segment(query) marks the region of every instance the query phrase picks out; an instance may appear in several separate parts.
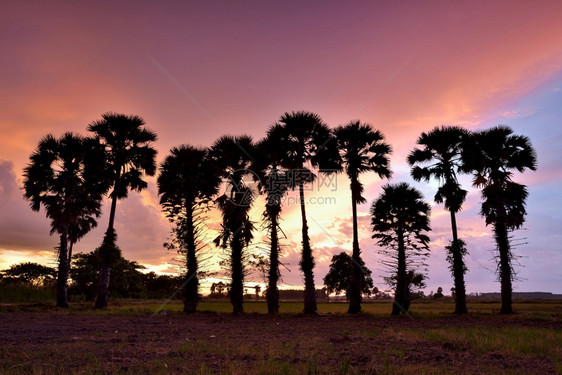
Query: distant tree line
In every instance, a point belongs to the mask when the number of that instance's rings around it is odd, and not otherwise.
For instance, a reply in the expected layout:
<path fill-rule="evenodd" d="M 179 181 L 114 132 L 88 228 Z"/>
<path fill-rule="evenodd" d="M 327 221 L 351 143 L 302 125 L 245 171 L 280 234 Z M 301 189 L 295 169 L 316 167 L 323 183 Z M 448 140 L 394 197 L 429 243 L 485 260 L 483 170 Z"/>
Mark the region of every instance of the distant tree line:
<path fill-rule="evenodd" d="M 141 271 L 146 267 L 120 257 L 114 264 L 114 276 L 111 280 L 110 285 L 111 294 L 115 298 L 160 299 L 165 299 L 176 293 L 178 289 L 182 287 L 184 276 L 159 275 L 153 272 L 146 273 Z M 69 293 L 71 301 L 94 301 L 97 295 L 97 280 L 99 279 L 100 261 L 99 254 L 89 253 L 73 255 L 72 263 L 69 273 Z M 35 263 L 26 262 L 14 265 L 8 269 L 0 271 L 0 287 L 16 286 L 25 288 L 44 289 L 56 288 L 56 269 Z"/>
<path fill-rule="evenodd" d="M 357 205 L 367 202 L 360 177 L 366 173 L 375 173 L 380 179 L 391 178 L 390 160 L 391 148 L 382 133 L 368 124 L 355 120 L 331 130 L 317 114 L 301 111 L 283 114 L 267 131 L 263 139 L 255 141 L 248 135 L 223 135 L 206 149 L 184 144 L 173 148 L 159 167 L 155 161 L 156 151 L 152 146 L 157 134 L 144 127 L 144 120 L 137 116 L 108 113 L 88 126 L 90 137 L 67 133 L 58 139 L 49 134 L 39 144 L 24 172 L 24 195 L 35 211 L 43 207 L 51 223 L 51 234 L 59 234 L 57 282 L 57 306 L 67 307 L 67 284 L 72 260 L 84 263 L 91 254 L 72 257 L 72 246 L 97 224 L 103 196 L 110 197 L 111 205 L 108 226 L 91 266 L 98 278 L 96 286 L 88 285 L 88 297 L 96 295 L 95 308 L 106 308 L 110 291 L 122 274 L 139 268 L 135 263 L 123 263 L 114 226 L 117 200 L 126 198 L 130 190 L 140 191 L 147 187 L 145 177 L 158 174 L 157 181 L 161 207 L 174 226 L 173 239 L 166 245 L 183 256 L 186 273 L 182 284 L 185 313 L 196 311 L 199 294 L 200 256 L 205 245 L 205 213 L 214 206 L 221 212 L 221 230 L 212 243 L 228 251 L 230 276 L 229 297 L 235 314 L 244 312 L 244 282 L 250 260 L 248 249 L 253 242 L 256 225 L 250 218 L 249 213 L 260 193 L 266 200 L 262 219 L 268 233 L 267 286 L 266 295 L 269 314 L 279 311 L 280 223 L 284 199 L 290 190 L 298 190 L 301 213 L 301 269 L 304 281 L 304 314 L 317 314 L 313 248 L 309 236 L 305 199 L 305 187 L 322 177 L 344 172 L 350 180 L 352 233 L 350 256 L 335 259 L 344 265 L 337 289 L 327 274 L 327 290 L 344 290 L 349 300 L 348 313 L 360 313 L 362 296 L 371 290 L 370 271 L 365 268 L 359 245 Z M 474 187 L 481 188 L 482 204 L 481 214 L 493 228 L 497 245 L 498 276 L 501 284 L 502 313 L 512 313 L 512 282 L 514 277 L 509 233 L 522 226 L 525 216 L 526 187 L 513 181 L 513 171 L 536 170 L 536 157 L 528 137 L 514 135 L 510 128 L 502 126 L 476 132 L 453 126 L 442 126 L 421 134 L 414 149 L 408 156 L 412 177 L 417 181 L 434 179 L 440 184 L 433 199 L 450 212 L 452 238 L 446 249 L 455 287 L 455 313 L 467 313 L 464 275 L 467 270 L 464 259 L 468 251 L 457 230 L 456 215 L 461 209 L 468 192 L 459 185 L 458 174 L 472 174 Z M 429 252 L 430 208 L 419 191 L 403 182 L 383 185 L 381 194 L 371 204 L 371 226 L 388 274 L 385 280 L 394 290 L 393 314 L 407 313 L 413 293 L 424 286 Z"/>

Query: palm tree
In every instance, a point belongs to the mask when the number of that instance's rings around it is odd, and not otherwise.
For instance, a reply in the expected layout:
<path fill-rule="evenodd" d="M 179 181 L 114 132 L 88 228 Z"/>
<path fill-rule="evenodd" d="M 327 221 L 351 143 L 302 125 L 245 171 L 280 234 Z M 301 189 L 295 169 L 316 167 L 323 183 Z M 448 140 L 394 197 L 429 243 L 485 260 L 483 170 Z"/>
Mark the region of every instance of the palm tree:
<path fill-rule="evenodd" d="M 107 161 L 105 175 L 111 187 L 111 206 L 108 227 L 99 252 L 103 256 L 95 308 L 105 308 L 108 304 L 108 293 L 111 265 L 115 261 L 120 258 L 120 252 L 116 245 L 116 234 L 114 227 L 117 200 L 127 198 L 129 190 L 141 191 L 147 187 L 147 182 L 143 179 L 143 175 L 152 176 L 156 173 L 156 150 L 150 146 L 157 138 L 156 134 L 144 127 L 145 123 L 141 117 L 112 113 L 104 113 L 101 120 L 94 122 L 88 126 L 88 130 L 94 133 L 105 148 Z"/>
<path fill-rule="evenodd" d="M 320 173 L 335 173 L 341 169 L 336 141 L 327 125 L 323 122 L 319 116 L 313 113 L 302 111 L 298 112 L 286 113 L 281 116 L 278 124 L 283 128 L 280 132 L 278 141 L 283 148 L 283 155 L 281 159 L 281 166 L 289 170 L 292 175 L 290 179 L 293 188 L 299 187 L 302 227 L 302 257 L 300 263 L 300 267 L 303 272 L 305 281 L 304 314 L 317 314 L 316 294 L 313 270 L 315 265 L 309 238 L 304 195 L 304 185 L 313 182 L 316 177 L 308 167 L 319 168 Z"/>
<path fill-rule="evenodd" d="M 361 285 L 361 260 L 358 235 L 357 210 L 357 205 L 367 202 L 363 195 L 364 186 L 359 180 L 360 174 L 367 172 L 374 172 L 381 178 L 387 178 L 391 176 L 389 164 L 389 155 L 392 149 L 384 140 L 382 133 L 377 130 L 373 130 L 370 124 L 362 124 L 358 121 L 353 121 L 346 125 L 336 128 L 334 132 L 342 160 L 343 167 L 350 180 L 350 186 L 352 202 L 353 239 L 351 283 L 349 294 L 349 304 L 348 313 L 357 313 L 361 311 L 362 290 Z"/>
<path fill-rule="evenodd" d="M 222 214 L 222 230 L 220 234 L 215 240 L 216 245 L 226 249 L 230 247 L 231 253 L 230 263 L 232 280 L 231 284 L 230 297 L 234 314 L 244 313 L 243 299 L 244 289 L 243 285 L 245 272 L 244 261 L 244 249 L 250 244 L 253 237 L 252 233 L 254 226 L 249 217 L 249 212 L 254 200 L 254 193 L 243 178 L 249 176 L 254 154 L 256 154 L 251 136 L 242 135 L 237 137 L 223 136 L 214 143 L 211 150 L 211 157 L 216 166 L 220 166 L 219 173 L 226 181 L 226 191 L 215 200 Z"/>
<path fill-rule="evenodd" d="M 473 137 L 474 144 L 466 148 L 464 155 L 465 170 L 474 172 L 474 186 L 482 189 L 481 194 L 483 199 L 481 214 L 486 219 L 486 225 L 493 225 L 499 256 L 499 261 L 498 265 L 502 299 L 501 313 L 509 314 L 513 312 L 512 303 L 512 286 L 513 272 L 511 262 L 513 255 L 511 251 L 509 240 L 509 232 L 519 228 L 524 224 L 526 212 L 525 203 L 528 193 L 526 186 L 513 182 L 512 177 L 514 170 L 522 172 L 526 169 L 536 170 L 536 155 L 529 138 L 513 134 L 513 130 L 505 126 L 499 126 L 475 133 Z"/>
<path fill-rule="evenodd" d="M 430 231 L 429 220 L 430 208 L 419 191 L 411 187 L 406 183 L 383 186 L 383 192 L 379 198 L 373 202 L 371 209 L 373 232 L 376 232 L 372 237 L 376 239 L 379 246 L 386 249 L 381 252 L 391 258 L 382 263 L 389 268 L 394 275 L 386 279 L 390 284 L 395 286 L 395 300 L 392 311 L 392 315 L 397 315 L 401 312 L 407 312 L 410 304 L 410 287 L 421 276 L 414 270 L 420 266 L 425 266 L 424 260 L 429 254 L 429 237 L 424 233 Z"/>
<path fill-rule="evenodd" d="M 270 235 L 270 249 L 267 292 L 266 292 L 268 311 L 269 314 L 274 314 L 279 312 L 279 292 L 277 284 L 280 276 L 279 265 L 279 253 L 280 249 L 279 240 L 279 223 L 282 207 L 282 200 L 290 186 L 288 182 L 288 175 L 286 170 L 280 168 L 280 164 L 283 154 L 283 145 L 279 142 L 279 138 L 284 130 L 280 125 L 273 125 L 268 131 L 266 137 L 257 144 L 257 148 L 259 159 L 255 167 L 260 179 L 261 190 L 266 196 L 266 206 L 263 216 Z"/>
<path fill-rule="evenodd" d="M 417 144 L 422 145 L 422 149 L 416 148 L 408 155 L 407 162 L 412 166 L 411 175 L 417 181 L 424 180 L 428 182 L 433 178 L 439 181 L 440 185 L 434 197 L 435 203 L 444 203 L 445 209 L 450 212 L 450 216 L 453 240 L 446 248 L 451 250 L 448 258 L 451 262 L 451 270 L 453 274 L 456 292 L 455 297 L 455 313 L 460 314 L 467 313 L 465 284 L 464 275 L 467 269 L 462 256 L 466 254 L 466 249 L 462 240 L 458 238 L 456 219 L 456 213 L 460 211 L 467 195 L 467 191 L 461 188 L 456 175 L 463 168 L 461 154 L 470 134 L 466 129 L 454 126 L 445 126 L 435 128 L 428 133 L 423 132 L 417 140 Z"/>
<path fill-rule="evenodd" d="M 60 244 L 58 248 L 57 307 L 68 307 L 67 296 L 67 282 L 69 271 L 69 265 L 68 242 L 74 243 L 77 238 L 74 229 L 78 226 L 82 227 L 80 235 L 83 235 L 96 224 L 95 220 L 101 213 L 101 199 L 107 188 L 92 171 L 87 154 L 87 150 L 91 150 L 91 144 L 83 137 L 66 132 L 59 140 L 50 134 L 41 140 L 36 151 L 30 157 L 30 162 L 24 170 L 24 197 L 31 202 L 31 208 L 38 212 L 41 206 L 45 208 L 46 216 L 51 219 L 51 234 L 57 232 L 60 236 Z M 85 222 L 89 222 L 88 227 L 81 224 Z"/>
<path fill-rule="evenodd" d="M 184 313 L 196 312 L 198 297 L 198 280 L 197 275 L 198 269 L 197 252 L 201 246 L 201 242 L 199 238 L 200 233 L 197 225 L 200 213 L 218 192 L 220 180 L 208 157 L 210 150 L 184 145 L 172 149 L 160 167 L 160 173 L 157 179 L 160 202 L 169 219 L 176 224 L 175 233 L 180 252 L 185 253 L 187 270 L 184 291 Z"/>

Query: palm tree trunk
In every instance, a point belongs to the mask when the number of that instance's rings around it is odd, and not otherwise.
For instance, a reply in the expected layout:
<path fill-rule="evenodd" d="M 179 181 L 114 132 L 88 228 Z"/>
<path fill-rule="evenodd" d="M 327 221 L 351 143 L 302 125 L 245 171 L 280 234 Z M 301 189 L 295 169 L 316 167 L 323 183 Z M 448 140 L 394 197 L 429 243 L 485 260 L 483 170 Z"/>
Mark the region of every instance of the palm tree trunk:
<path fill-rule="evenodd" d="M 464 278 L 465 268 L 459 241 L 458 237 L 455 211 L 450 211 L 453 240 L 452 247 L 451 247 L 453 254 L 453 274 L 455 286 L 455 314 L 464 314 L 468 313 L 466 302 L 466 292 Z"/>
<path fill-rule="evenodd" d="M 187 271 L 186 276 L 186 281 L 184 289 L 184 313 L 191 313 L 196 312 L 198 299 L 198 288 L 199 284 L 197 275 L 198 267 L 196 255 L 196 247 L 193 220 L 193 208 L 191 204 L 186 204 L 186 222 L 187 226 L 186 231 L 186 243 L 187 245 L 186 260 Z"/>
<path fill-rule="evenodd" d="M 111 268 L 111 263 L 114 262 L 119 255 L 116 245 L 116 234 L 114 228 L 109 228 L 106 233 L 100 247 L 101 267 L 98 285 L 97 296 L 95 304 L 95 309 L 102 309 L 108 307 L 109 297 L 109 288 Z"/>
<path fill-rule="evenodd" d="M 107 262 L 103 262 L 100 274 L 98 286 L 97 296 L 95 304 L 95 309 L 102 309 L 108 307 L 109 291 L 109 284 L 111 268 Z"/>
<path fill-rule="evenodd" d="M 60 236 L 59 259 L 59 265 L 57 279 L 57 307 L 68 307 L 67 290 L 68 269 L 67 246 L 68 245 L 66 228 Z"/>
<path fill-rule="evenodd" d="M 72 254 L 74 242 L 72 241 L 71 240 L 69 244 L 68 257 L 67 261 L 68 265 L 68 269 L 70 273 L 72 258 Z"/>
<path fill-rule="evenodd" d="M 234 234 L 231 244 L 231 252 L 232 250 L 231 259 L 232 264 L 231 267 L 231 274 L 232 280 L 230 294 L 230 298 L 233 309 L 233 314 L 237 314 L 244 313 L 243 294 L 243 276 L 242 251 L 243 249 L 240 231 Z"/>
<path fill-rule="evenodd" d="M 397 236 L 398 238 L 397 270 L 395 298 L 392 311 L 392 315 L 398 315 L 402 312 L 407 312 L 409 306 L 408 295 L 408 285 L 406 269 L 406 260 L 404 240 L 404 236 L 402 230 L 398 230 Z"/>
<path fill-rule="evenodd" d="M 304 187 L 302 182 L 299 182 L 299 188 L 302 224 L 302 243 L 303 247 L 302 252 L 302 258 L 300 264 L 301 270 L 303 271 L 305 280 L 304 303 L 304 314 L 317 314 L 316 294 L 313 271 L 314 265 L 314 261 L 308 235 L 308 229 L 306 215 L 304 193 Z"/>
<path fill-rule="evenodd" d="M 112 194 L 112 200 L 108 227 L 102 245 L 102 258 L 100 275 L 98 287 L 98 292 L 95 305 L 95 309 L 107 308 L 109 300 L 109 289 L 111 266 L 109 259 L 111 256 L 110 252 L 116 245 L 114 240 L 111 247 L 106 243 L 110 236 L 115 239 L 114 223 L 116 211 L 116 206 L 118 198 L 116 194 Z M 114 186 L 113 193 L 115 192 L 121 173 L 120 169 Z"/>
<path fill-rule="evenodd" d="M 115 196 L 113 196 L 110 210 L 110 215 L 108 225 L 108 230 L 113 229 L 114 229 L 114 224 L 116 211 L 117 197 Z"/>
<path fill-rule="evenodd" d="M 271 216 L 271 239 L 270 262 L 267 295 L 268 314 L 275 314 L 279 312 L 279 293 L 277 285 L 279 272 L 278 257 L 279 248 L 278 239 L 278 231 L 277 214 L 278 210 L 275 210 Z"/>
<path fill-rule="evenodd" d="M 361 302 L 362 298 L 361 293 L 361 285 L 360 252 L 358 237 L 357 208 L 357 203 L 356 194 L 353 188 L 354 185 L 352 181 L 352 207 L 353 229 L 353 240 L 352 261 L 351 280 L 348 313 L 359 313 L 361 310 Z"/>
<path fill-rule="evenodd" d="M 494 224 L 494 230 L 499 253 L 500 267 L 501 298 L 502 302 L 500 313 L 505 314 L 509 314 L 513 313 L 512 302 L 512 279 L 511 256 L 511 252 L 509 242 L 507 229 L 503 221 L 500 220 Z"/>

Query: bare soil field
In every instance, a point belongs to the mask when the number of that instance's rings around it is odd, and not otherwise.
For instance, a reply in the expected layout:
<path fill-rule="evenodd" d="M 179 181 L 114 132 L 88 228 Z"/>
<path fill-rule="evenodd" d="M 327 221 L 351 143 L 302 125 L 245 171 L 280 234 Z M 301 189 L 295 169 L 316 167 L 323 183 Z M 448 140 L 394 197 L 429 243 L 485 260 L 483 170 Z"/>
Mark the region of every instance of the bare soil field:
<path fill-rule="evenodd" d="M 291 374 L 351 374 L 355 373 L 368 374 L 554 374 L 562 372 L 562 322 L 558 318 L 524 319 L 517 316 L 481 315 L 455 316 L 451 314 L 441 314 L 430 317 L 394 317 L 372 314 L 347 315 L 333 314 L 310 317 L 297 314 L 283 314 L 276 316 L 252 313 L 239 316 L 207 312 L 188 315 L 173 311 L 130 315 L 49 309 L 29 312 L 8 308 L 0 314 L 0 373 L 35 373 L 39 374 L 102 373 Z"/>

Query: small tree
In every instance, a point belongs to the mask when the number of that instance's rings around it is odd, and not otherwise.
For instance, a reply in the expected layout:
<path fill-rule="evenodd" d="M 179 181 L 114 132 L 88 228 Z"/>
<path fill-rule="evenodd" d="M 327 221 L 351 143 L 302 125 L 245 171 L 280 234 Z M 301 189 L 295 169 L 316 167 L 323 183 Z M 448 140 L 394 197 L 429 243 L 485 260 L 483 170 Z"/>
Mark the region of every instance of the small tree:
<path fill-rule="evenodd" d="M 8 269 L 0 271 L 0 273 L 4 282 L 13 282 L 25 284 L 36 287 L 43 286 L 49 286 L 56 279 L 57 271 L 53 268 L 30 262 L 21 263 L 13 265 Z"/>
<path fill-rule="evenodd" d="M 352 285 L 352 275 L 353 259 L 346 253 L 341 251 L 341 253 L 332 257 L 329 271 L 323 279 L 328 294 L 334 293 L 338 296 L 344 290 L 347 299 L 350 300 Z M 373 281 L 371 277 L 371 271 L 365 267 L 363 260 L 359 257 L 360 277 L 360 289 L 361 293 L 370 296 L 373 289 Z"/>
<path fill-rule="evenodd" d="M 72 261 L 71 276 L 72 282 L 70 286 L 70 290 L 73 295 L 79 295 L 83 296 L 85 300 L 89 301 L 94 299 L 96 295 L 97 285 L 97 281 L 99 278 L 100 266 L 103 261 L 103 256 L 99 248 L 89 253 L 81 253 L 74 256 Z M 140 298 L 146 295 L 146 291 L 143 285 L 144 275 L 139 271 L 146 268 L 134 261 L 130 261 L 122 257 L 118 257 L 113 263 L 114 275 L 110 281 L 110 287 L 113 295 L 119 298 Z"/>
<path fill-rule="evenodd" d="M 216 283 L 216 288 L 217 294 L 220 298 L 221 297 L 223 296 L 223 292 L 226 288 L 226 286 L 224 282 L 220 281 L 221 282 Z"/>
<path fill-rule="evenodd" d="M 389 269 L 391 276 L 386 278 L 387 283 L 395 288 L 395 302 L 393 306 L 392 315 L 396 315 L 409 310 L 411 288 L 423 286 L 424 274 L 415 271 L 426 266 L 425 260 L 429 255 L 429 238 L 425 233 L 430 230 L 429 223 L 430 206 L 423 199 L 421 193 L 404 182 L 393 185 L 384 185 L 382 195 L 373 202 L 371 209 L 373 232 L 378 244 L 383 249 L 379 252 L 387 258 L 381 262 Z"/>

